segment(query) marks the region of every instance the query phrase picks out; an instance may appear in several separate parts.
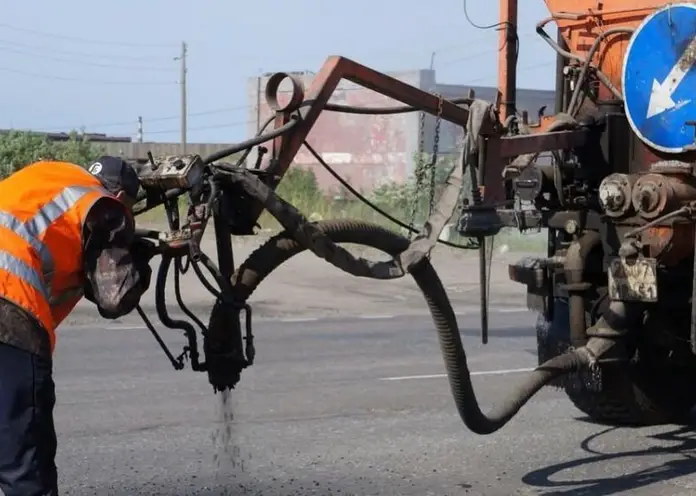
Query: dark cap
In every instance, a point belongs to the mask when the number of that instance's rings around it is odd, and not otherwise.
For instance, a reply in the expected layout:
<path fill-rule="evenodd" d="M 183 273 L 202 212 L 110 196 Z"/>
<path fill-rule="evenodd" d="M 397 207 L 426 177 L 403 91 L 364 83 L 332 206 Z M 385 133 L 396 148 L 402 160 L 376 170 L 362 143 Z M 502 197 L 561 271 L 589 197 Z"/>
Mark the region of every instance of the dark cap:
<path fill-rule="evenodd" d="M 137 197 L 140 185 L 140 181 L 134 168 L 121 158 L 112 156 L 101 156 L 86 169 L 101 181 L 105 189 L 114 194 L 122 190 L 129 196 L 134 199 Z"/>

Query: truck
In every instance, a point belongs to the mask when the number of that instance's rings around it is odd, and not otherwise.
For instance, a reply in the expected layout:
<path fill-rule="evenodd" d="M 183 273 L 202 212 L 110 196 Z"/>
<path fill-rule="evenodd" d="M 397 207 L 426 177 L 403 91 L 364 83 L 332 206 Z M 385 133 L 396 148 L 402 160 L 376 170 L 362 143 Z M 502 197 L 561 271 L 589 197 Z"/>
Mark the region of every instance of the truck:
<path fill-rule="evenodd" d="M 189 359 L 194 370 L 205 372 L 216 391 L 234 388 L 256 354 L 249 299 L 257 285 L 289 258 L 306 250 L 353 275 L 382 281 L 411 275 L 421 289 L 433 317 L 455 405 L 465 425 L 476 434 L 489 434 L 503 427 L 537 391 L 546 386 L 562 388 L 576 407 L 594 420 L 615 425 L 646 425 L 689 422 L 696 402 L 696 167 L 696 70 L 696 3 L 646 0 L 545 0 L 550 15 L 535 27 L 557 60 L 555 112 L 532 121 L 515 107 L 518 1 L 500 0 L 499 98 L 490 103 L 472 94 L 453 100 L 421 90 L 342 56 L 330 56 L 307 89 L 293 74 L 278 72 L 268 80 L 264 97 L 274 113 L 254 137 L 209 156 L 150 157 L 138 164 L 143 190 L 137 214 L 164 204 L 170 228 L 166 233 L 140 229 L 139 236 L 153 240 L 162 257 L 156 291 L 158 316 L 166 326 L 183 330 L 189 342 L 180 355 L 174 357 L 149 321 L 142 315 L 177 370 Z M 274 191 L 302 146 L 350 190 L 308 142 L 307 137 L 321 113 L 390 114 L 422 111 L 462 127 L 462 152 L 422 230 L 392 217 L 394 222 L 416 233 L 414 240 L 365 221 L 346 219 L 311 222 Z M 507 228 L 548 230 L 547 251 L 509 266 L 510 280 L 526 286 L 528 308 L 537 314 L 538 367 L 488 414 L 482 412 L 476 399 L 454 311 L 429 256 L 444 227 L 455 214 L 458 232 L 470 241 L 459 248 L 478 250 L 481 267 L 481 328 L 483 342 L 487 342 L 486 240 Z M 217 301 L 207 324 L 188 311 L 178 295 L 178 303 L 196 325 L 169 317 L 163 289 L 172 265 L 177 276 L 191 265 Z M 257 219 L 265 208 L 285 228 L 235 267 L 230 237 L 254 234 Z M 361 108 L 329 103 L 330 96 L 343 78 L 403 103 L 385 108 Z M 391 254 L 389 261 L 375 262 L 351 255 L 341 243 L 358 243 Z M 211 220 L 217 240 L 217 263 L 200 250 L 200 238 Z M 180 195 L 189 199 L 185 218 L 180 217 Z M 244 162 L 253 148 L 259 149 L 255 165 Z M 552 22 L 558 27 L 556 37 L 547 33 Z M 197 326 L 203 335 L 202 351 L 198 347 Z M 237 161 L 225 162 L 233 153 L 243 153 Z M 380 211 L 353 188 L 353 194 Z"/>

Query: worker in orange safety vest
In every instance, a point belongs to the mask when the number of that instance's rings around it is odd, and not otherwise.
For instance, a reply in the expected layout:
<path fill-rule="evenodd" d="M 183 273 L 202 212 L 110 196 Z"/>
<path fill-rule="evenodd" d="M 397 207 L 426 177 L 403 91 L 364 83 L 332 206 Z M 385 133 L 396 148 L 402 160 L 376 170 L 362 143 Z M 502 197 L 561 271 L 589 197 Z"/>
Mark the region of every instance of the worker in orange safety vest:
<path fill-rule="evenodd" d="M 87 168 L 72 163 L 42 160 L 24 167 L 0 182 L 0 495 L 11 496 L 58 495 L 55 458 L 57 446 L 54 424 L 55 388 L 52 376 L 52 360 L 56 344 L 58 326 L 70 313 L 83 296 L 95 304 L 103 317 L 111 319 L 125 315 L 134 309 L 150 284 L 151 272 L 149 262 L 154 253 L 151 246 L 134 239 L 135 227 L 132 211 L 140 185 L 137 174 L 131 165 L 117 157 L 103 156 Z"/>

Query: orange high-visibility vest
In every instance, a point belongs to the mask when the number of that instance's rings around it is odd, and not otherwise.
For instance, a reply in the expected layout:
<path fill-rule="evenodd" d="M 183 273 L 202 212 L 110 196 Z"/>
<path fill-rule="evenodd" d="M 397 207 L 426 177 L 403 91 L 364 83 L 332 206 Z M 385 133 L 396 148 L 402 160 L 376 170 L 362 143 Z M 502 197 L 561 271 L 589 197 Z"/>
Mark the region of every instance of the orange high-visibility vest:
<path fill-rule="evenodd" d="M 83 296 L 84 275 L 82 250 L 84 222 L 91 207 L 102 197 L 114 197 L 103 188 L 99 180 L 80 166 L 66 162 L 40 161 L 21 169 L 0 182 L 0 296 L 25 309 L 39 321 L 49 334 L 51 352 L 55 350 L 56 329 Z"/>

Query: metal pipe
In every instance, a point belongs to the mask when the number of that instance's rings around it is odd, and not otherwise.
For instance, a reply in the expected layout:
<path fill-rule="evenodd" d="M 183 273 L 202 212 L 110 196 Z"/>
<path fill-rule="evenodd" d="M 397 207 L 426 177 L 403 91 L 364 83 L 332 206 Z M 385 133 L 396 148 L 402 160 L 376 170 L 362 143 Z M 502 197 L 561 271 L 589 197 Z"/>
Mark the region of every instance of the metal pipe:
<path fill-rule="evenodd" d="M 566 86 L 566 79 L 564 74 L 564 70 L 567 64 L 567 59 L 562 55 L 559 52 L 556 57 L 556 76 L 555 99 L 555 113 L 557 114 L 565 111 L 564 102 L 564 94 Z M 557 37 L 557 44 L 564 50 L 568 50 L 568 47 L 563 36 L 561 29 L 559 27 Z"/>
<path fill-rule="evenodd" d="M 500 4 L 499 23 L 502 28 L 499 37 L 500 46 L 498 64 L 498 85 L 501 96 L 502 107 L 500 115 L 501 120 L 505 120 L 507 117 L 516 115 L 516 73 L 518 53 L 519 50 L 517 29 L 518 15 L 517 0 L 501 0 Z"/>
<path fill-rule="evenodd" d="M 480 303 L 481 321 L 481 336 L 483 345 L 488 343 L 489 320 L 488 307 L 489 287 L 487 267 L 487 254 L 486 252 L 488 243 L 486 236 L 482 236 L 478 238 L 480 243 L 479 252 Z M 486 162 L 484 150 L 485 146 L 484 138 L 479 136 L 477 139 L 479 152 L 478 157 L 477 180 L 479 196 L 481 193 L 482 187 L 485 183 Z M 485 199 L 485 189 L 483 189 L 484 198 L 476 195 L 476 192 L 472 191 L 472 195 L 474 199 Z M 467 164 L 462 164 L 463 168 Z"/>
<path fill-rule="evenodd" d="M 590 252 L 601 243 L 601 235 L 596 231 L 586 231 L 583 235 L 571 243 L 567 251 L 564 267 L 566 282 L 565 286 L 568 292 L 569 296 L 570 338 L 571 345 L 577 348 L 583 346 L 587 343 L 587 325 L 585 315 L 585 291 L 592 285 L 584 280 L 587 259 Z"/>

